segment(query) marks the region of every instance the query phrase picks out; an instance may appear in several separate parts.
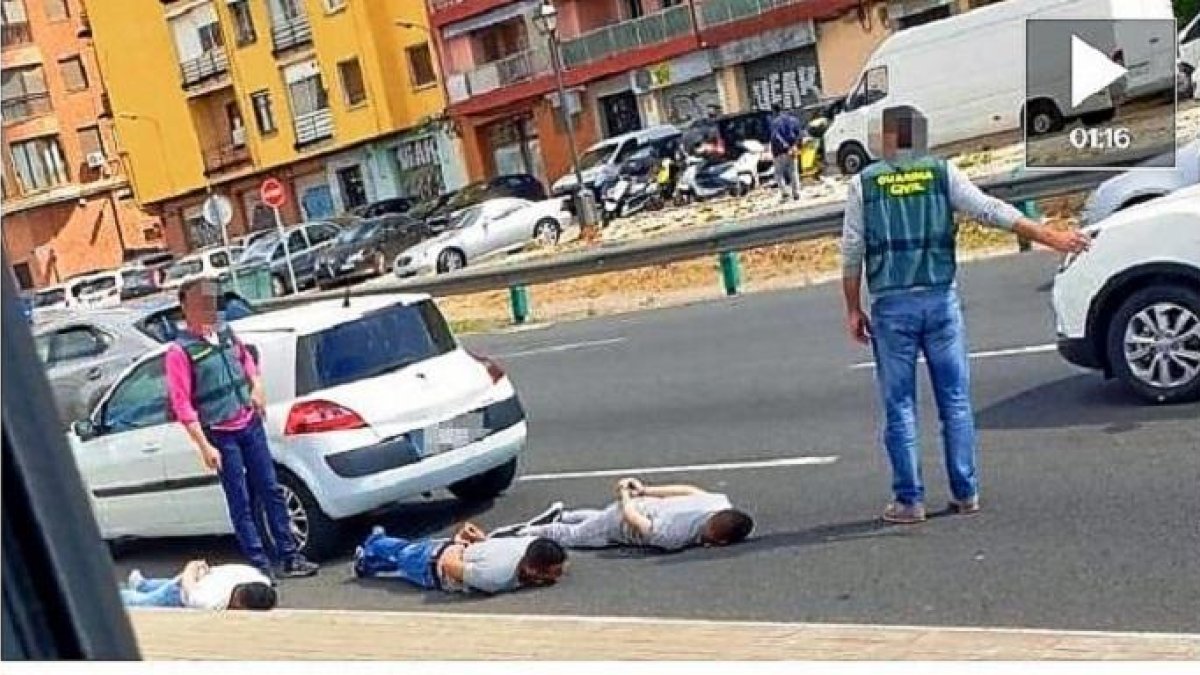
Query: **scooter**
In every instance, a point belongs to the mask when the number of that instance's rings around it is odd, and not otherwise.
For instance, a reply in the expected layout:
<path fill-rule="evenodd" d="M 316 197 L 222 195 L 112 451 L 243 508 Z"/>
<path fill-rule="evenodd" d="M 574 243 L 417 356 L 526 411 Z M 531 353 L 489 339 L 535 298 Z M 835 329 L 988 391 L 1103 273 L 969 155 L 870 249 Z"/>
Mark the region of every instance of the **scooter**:
<path fill-rule="evenodd" d="M 602 218 L 603 224 L 606 225 L 616 218 L 627 217 L 650 207 L 659 200 L 659 186 L 656 173 L 643 166 L 634 166 L 623 169 L 604 191 Z"/>
<path fill-rule="evenodd" d="M 702 146 L 695 154 L 687 154 L 682 158 L 685 168 L 679 179 L 675 194 L 675 203 L 680 204 L 710 199 L 728 194 L 737 197 L 743 196 L 751 191 L 757 182 L 757 169 L 759 153 L 746 151 L 735 161 L 715 161 L 710 153 L 705 153 Z M 741 141 L 744 150 L 747 143 L 758 143 L 754 141 Z"/>

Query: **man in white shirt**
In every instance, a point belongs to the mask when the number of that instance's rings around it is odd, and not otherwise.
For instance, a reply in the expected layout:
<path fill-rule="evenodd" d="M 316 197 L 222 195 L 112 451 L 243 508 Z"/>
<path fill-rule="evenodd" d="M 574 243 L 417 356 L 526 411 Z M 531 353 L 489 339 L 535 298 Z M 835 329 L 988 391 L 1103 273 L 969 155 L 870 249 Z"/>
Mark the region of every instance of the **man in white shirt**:
<path fill-rule="evenodd" d="M 356 549 L 353 567 L 355 575 L 360 578 L 392 578 L 402 580 L 423 589 L 462 592 L 476 591 L 491 594 L 514 590 L 518 588 L 553 585 L 564 572 L 567 555 L 560 545 L 548 539 L 529 536 L 525 537 L 491 538 L 479 527 L 471 523 L 465 523 L 449 538 L 410 540 L 388 536 L 382 527 L 375 527 L 363 545 Z"/>
<path fill-rule="evenodd" d="M 126 587 L 119 589 L 122 600 L 127 607 L 173 607 L 212 610 L 270 610 L 278 604 L 277 594 L 269 579 L 260 571 L 250 565 L 234 564 L 210 566 L 204 560 L 195 560 L 188 563 L 180 574 L 171 579 L 145 579 L 137 569 L 131 572 Z"/>
<path fill-rule="evenodd" d="M 644 546 L 673 551 L 695 546 L 716 547 L 732 545 L 743 541 L 753 529 L 753 520 L 749 515 L 733 507 L 726 495 L 708 492 L 697 487 L 688 485 L 649 486 L 632 477 L 622 479 L 616 483 L 617 501 L 602 509 L 563 510 L 559 504 L 523 526 L 505 529 L 524 536 L 546 537 L 568 548 L 599 548 L 611 546 Z"/>

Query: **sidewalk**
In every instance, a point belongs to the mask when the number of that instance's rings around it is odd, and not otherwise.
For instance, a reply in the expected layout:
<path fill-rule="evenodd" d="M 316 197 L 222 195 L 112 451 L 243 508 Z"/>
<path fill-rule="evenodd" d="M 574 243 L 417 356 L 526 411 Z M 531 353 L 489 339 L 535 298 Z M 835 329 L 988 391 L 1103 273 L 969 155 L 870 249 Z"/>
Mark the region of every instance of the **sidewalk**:
<path fill-rule="evenodd" d="M 144 610 L 130 613 L 145 659 L 365 660 L 598 660 L 631 659 L 695 660 L 1200 660 L 1200 635 L 993 629 L 728 622 L 592 617 L 520 616 L 423 613 L 291 610 L 214 613 L 179 610 Z"/>

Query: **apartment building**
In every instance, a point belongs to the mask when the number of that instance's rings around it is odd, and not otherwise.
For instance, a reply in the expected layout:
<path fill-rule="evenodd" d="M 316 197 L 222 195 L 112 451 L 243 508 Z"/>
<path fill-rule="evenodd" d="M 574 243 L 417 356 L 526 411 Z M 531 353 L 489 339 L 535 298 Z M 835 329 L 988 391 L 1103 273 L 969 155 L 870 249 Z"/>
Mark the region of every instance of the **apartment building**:
<path fill-rule="evenodd" d="M 289 223 L 327 218 L 380 199 L 403 196 L 421 199 L 458 186 L 465 180 L 454 135 L 444 115 L 444 94 L 423 6 L 407 0 L 86 0 L 123 150 L 132 169 L 131 179 L 140 200 L 161 214 L 169 248 L 180 252 L 220 241 L 221 233 L 201 217 L 201 205 L 210 192 L 228 196 L 235 206 L 231 235 L 274 226 L 273 213 L 259 200 L 259 187 L 266 177 L 281 179 L 290 194 L 281 215 Z"/>
<path fill-rule="evenodd" d="M 870 52 L 890 32 L 945 17 L 987 0 L 615 0 L 551 0 L 556 10 L 563 76 L 567 91 L 566 102 L 581 149 L 600 139 L 660 123 L 686 124 L 707 114 L 769 108 L 775 103 L 794 110 L 849 91 Z M 450 112 L 460 126 L 467 167 L 473 178 L 512 172 L 529 172 L 550 183 L 568 171 L 569 153 L 561 119 L 547 38 L 539 32 L 534 18 L 545 0 L 426 0 L 445 71 Z"/>
<path fill-rule="evenodd" d="M 23 288 L 40 287 L 85 271 L 113 267 L 163 243 L 162 232 L 156 219 L 139 208 L 129 185 L 116 145 L 101 74 L 97 65 L 88 18 L 78 0 L 3 0 L 0 5 L 0 67 L 2 71 L 3 167 L 3 241 L 17 280 Z"/>

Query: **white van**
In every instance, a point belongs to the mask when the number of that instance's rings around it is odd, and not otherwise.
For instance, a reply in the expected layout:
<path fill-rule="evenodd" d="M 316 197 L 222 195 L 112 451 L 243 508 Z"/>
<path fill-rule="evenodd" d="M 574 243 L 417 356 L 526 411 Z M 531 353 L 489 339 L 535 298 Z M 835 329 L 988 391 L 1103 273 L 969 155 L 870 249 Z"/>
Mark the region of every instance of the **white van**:
<path fill-rule="evenodd" d="M 1009 0 L 896 33 L 884 40 L 870 56 L 845 103 L 843 112 L 834 119 L 824 137 L 829 164 L 835 164 L 846 174 L 858 173 L 871 159 L 868 141 L 869 122 L 888 106 L 911 105 L 925 115 L 929 124 L 930 147 L 1020 128 L 1025 107 L 1026 19 L 1172 18 L 1170 0 Z M 1172 46 L 1153 43 L 1140 44 L 1135 35 L 1119 34 L 1112 36 L 1113 45 L 1095 45 L 1102 50 L 1112 47 L 1113 55 L 1124 60 L 1130 72 L 1123 86 L 1128 93 L 1144 93 L 1156 85 L 1148 80 L 1160 72 L 1173 73 L 1164 87 L 1174 86 Z M 1114 104 L 1108 91 L 1085 100 L 1080 109 L 1072 110 L 1069 100 L 1060 101 L 1047 92 L 1030 100 L 1030 135 L 1048 133 L 1061 129 L 1070 116 L 1101 119 L 1111 116 Z M 1149 65 L 1165 53 L 1171 65 L 1165 69 Z"/>

